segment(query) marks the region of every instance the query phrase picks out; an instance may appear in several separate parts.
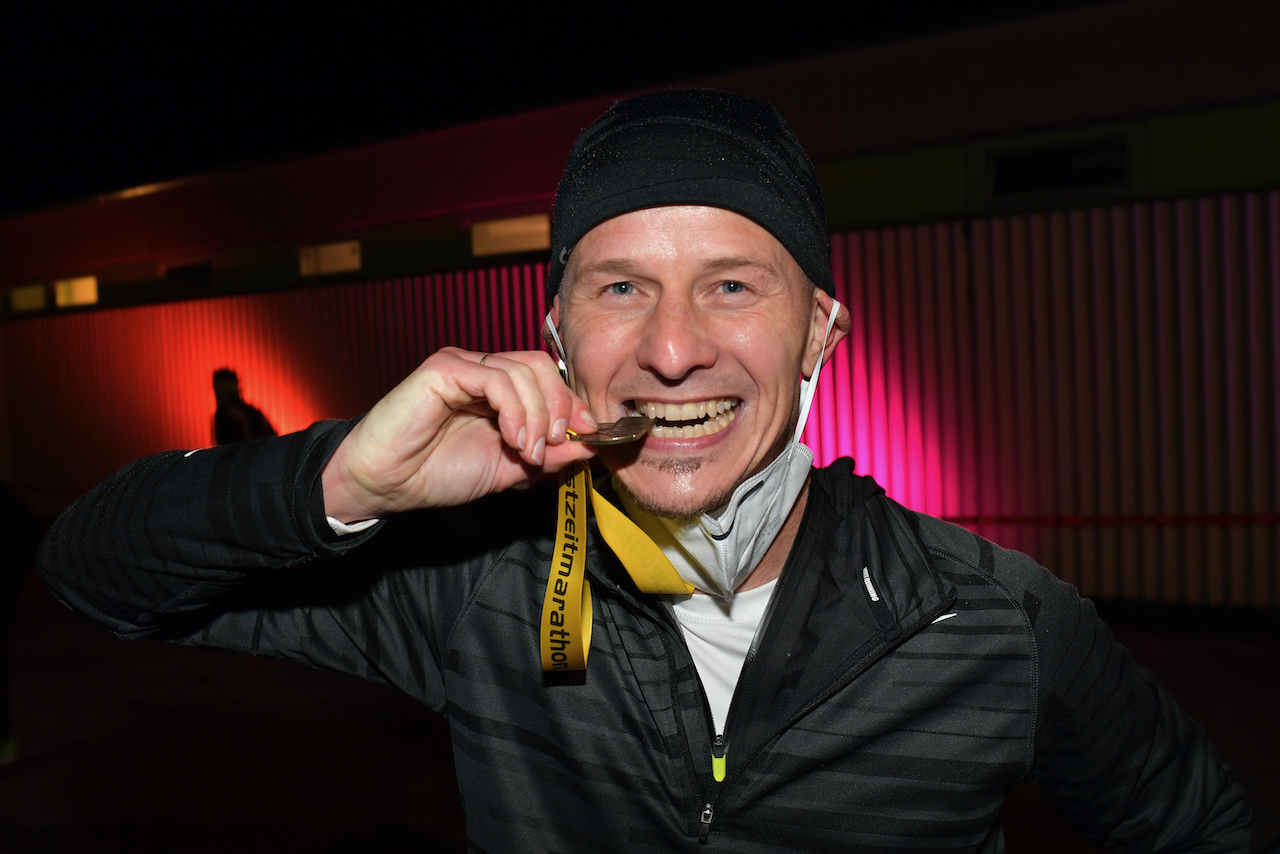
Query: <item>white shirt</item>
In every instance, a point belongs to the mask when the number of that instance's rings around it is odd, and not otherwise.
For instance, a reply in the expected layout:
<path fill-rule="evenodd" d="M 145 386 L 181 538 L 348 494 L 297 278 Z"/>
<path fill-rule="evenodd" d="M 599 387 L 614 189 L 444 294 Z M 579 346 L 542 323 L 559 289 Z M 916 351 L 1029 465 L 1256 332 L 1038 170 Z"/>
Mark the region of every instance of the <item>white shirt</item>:
<path fill-rule="evenodd" d="M 736 593 L 731 602 L 726 603 L 718 597 L 699 592 L 686 596 L 673 595 L 669 597 L 710 704 L 717 734 L 723 733 L 731 700 L 744 663 L 777 581 L 776 579 L 757 588 Z"/>

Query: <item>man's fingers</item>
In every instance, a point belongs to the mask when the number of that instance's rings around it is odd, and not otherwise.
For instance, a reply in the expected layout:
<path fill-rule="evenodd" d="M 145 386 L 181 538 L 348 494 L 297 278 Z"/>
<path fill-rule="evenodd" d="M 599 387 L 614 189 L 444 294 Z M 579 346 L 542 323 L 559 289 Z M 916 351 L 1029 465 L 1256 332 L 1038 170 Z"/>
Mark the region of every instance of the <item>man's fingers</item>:
<path fill-rule="evenodd" d="M 544 459 L 550 420 L 547 403 L 533 370 L 522 361 L 507 358 L 505 354 L 481 354 L 476 360 L 476 378 L 487 404 L 497 415 L 498 426 L 505 442 L 518 451 L 521 458 L 530 465 L 540 466 Z"/>
<path fill-rule="evenodd" d="M 586 432 L 594 431 L 598 425 L 587 404 L 565 383 L 553 358 L 543 351 L 521 351 L 502 355 L 527 365 L 534 373 L 547 406 L 550 422 L 548 437 L 549 444 L 560 444 L 567 441 L 567 431 Z"/>
<path fill-rule="evenodd" d="M 596 455 L 596 447 L 580 442 L 571 442 L 565 441 L 558 445 L 548 446 L 544 462 L 540 469 L 540 474 L 552 474 L 573 463 L 588 459 Z"/>
<path fill-rule="evenodd" d="M 505 372 L 511 381 L 521 406 L 507 414 L 496 407 L 505 436 L 509 427 L 503 416 L 512 417 L 518 438 L 520 426 L 525 428 L 524 457 L 539 466 L 545 458 L 538 447 L 538 440 L 544 439 L 543 446 L 553 446 L 566 442 L 568 430 L 587 431 L 595 429 L 596 424 L 586 405 L 563 381 L 553 360 L 543 351 L 523 351 L 497 354 L 475 354 L 478 366 L 483 358 L 483 366 Z"/>

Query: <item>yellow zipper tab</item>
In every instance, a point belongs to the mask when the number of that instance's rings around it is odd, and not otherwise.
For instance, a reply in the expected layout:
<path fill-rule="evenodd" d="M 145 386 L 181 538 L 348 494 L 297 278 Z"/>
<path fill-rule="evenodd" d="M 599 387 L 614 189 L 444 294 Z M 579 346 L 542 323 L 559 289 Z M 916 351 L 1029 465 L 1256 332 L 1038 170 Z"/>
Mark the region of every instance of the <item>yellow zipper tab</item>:
<path fill-rule="evenodd" d="M 726 774 L 726 755 L 718 757 L 713 753 L 711 758 L 712 762 L 713 777 L 717 784 L 724 781 Z"/>

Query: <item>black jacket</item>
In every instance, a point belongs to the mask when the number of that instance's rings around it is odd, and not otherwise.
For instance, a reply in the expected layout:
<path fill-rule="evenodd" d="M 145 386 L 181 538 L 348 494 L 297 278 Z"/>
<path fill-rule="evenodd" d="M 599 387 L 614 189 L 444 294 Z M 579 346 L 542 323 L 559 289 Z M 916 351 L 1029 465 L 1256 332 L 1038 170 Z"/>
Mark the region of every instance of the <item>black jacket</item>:
<path fill-rule="evenodd" d="M 1094 844 L 1126 851 L 1246 851 L 1249 819 L 1238 785 L 1202 732 L 1114 640 L 1087 600 L 1026 558 L 943 522 L 903 509 L 844 461 L 814 474 L 802 527 L 780 579 L 759 655 L 745 665 L 726 725 L 728 776 L 720 785 L 712 780 L 712 719 L 692 661 L 665 601 L 638 592 L 610 552 L 592 535 L 587 558 L 596 615 L 589 666 L 584 678 L 543 676 L 536 634 L 555 530 L 553 492 L 510 492 L 453 510 L 406 514 L 348 539 L 333 537 L 323 518 L 318 472 L 347 430 L 332 422 L 289 436 L 194 452 L 160 454 L 127 467 L 68 510 L 53 527 L 41 552 L 44 575 L 63 602 L 121 637 L 148 637 L 290 658 L 391 683 L 448 717 L 473 851 L 1002 851 L 998 817 L 1006 791 L 1019 780 L 1036 777 L 1044 798 Z"/>

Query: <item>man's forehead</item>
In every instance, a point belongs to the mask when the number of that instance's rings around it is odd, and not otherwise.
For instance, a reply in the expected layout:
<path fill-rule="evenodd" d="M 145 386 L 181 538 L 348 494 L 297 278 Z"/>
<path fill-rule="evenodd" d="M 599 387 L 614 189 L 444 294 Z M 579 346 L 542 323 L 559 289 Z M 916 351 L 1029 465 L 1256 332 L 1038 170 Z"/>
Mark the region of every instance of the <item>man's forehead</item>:
<path fill-rule="evenodd" d="M 602 222 L 587 232 L 567 258 L 566 276 L 570 279 L 592 274 L 643 275 L 651 269 L 653 263 L 678 255 L 701 274 L 725 273 L 735 270 L 754 270 L 779 278 L 804 277 L 803 271 L 787 249 L 766 229 L 735 212 L 706 206 L 665 206 L 626 213 Z"/>

